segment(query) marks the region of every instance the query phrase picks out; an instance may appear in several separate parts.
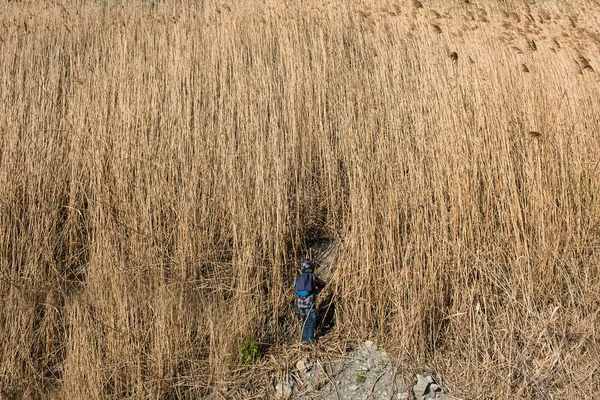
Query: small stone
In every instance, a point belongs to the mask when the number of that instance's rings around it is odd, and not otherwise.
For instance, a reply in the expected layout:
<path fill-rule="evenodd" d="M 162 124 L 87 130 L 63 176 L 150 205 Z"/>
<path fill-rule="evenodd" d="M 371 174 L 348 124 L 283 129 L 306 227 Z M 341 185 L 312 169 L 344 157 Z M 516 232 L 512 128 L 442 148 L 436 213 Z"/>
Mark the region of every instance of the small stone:
<path fill-rule="evenodd" d="M 293 383 L 288 380 L 283 380 L 276 385 L 275 389 L 276 397 L 282 398 L 283 397 L 288 397 L 292 395 L 293 393 Z"/>
<path fill-rule="evenodd" d="M 428 390 L 430 383 L 423 375 L 419 374 L 417 374 L 417 382 L 413 388 L 413 391 L 416 396 L 424 396 L 424 395 Z"/>
<path fill-rule="evenodd" d="M 387 398 L 388 397 L 388 393 L 384 391 L 382 394 L 383 399 L 384 398 Z"/>
<path fill-rule="evenodd" d="M 396 393 L 398 394 L 396 396 L 398 400 L 408 400 L 409 398 L 409 394 L 406 392 L 402 393 Z"/>
<path fill-rule="evenodd" d="M 355 384 L 354 384 L 350 386 L 349 387 L 348 389 L 352 391 L 354 391 L 358 390 L 358 386 Z"/>
<path fill-rule="evenodd" d="M 367 340 L 364 345 L 365 345 L 366 349 L 370 351 L 377 351 L 377 345 L 372 342 L 373 341 Z"/>
<path fill-rule="evenodd" d="M 296 367 L 300 373 L 306 373 L 310 367 L 307 360 L 305 359 L 300 359 L 296 364 Z"/>
<path fill-rule="evenodd" d="M 367 365 L 370 370 L 375 368 L 376 365 L 373 359 L 369 358 L 367 361 Z"/>
<path fill-rule="evenodd" d="M 434 383 L 430 385 L 430 391 L 433 392 L 441 391 L 442 390 L 440 386 Z"/>

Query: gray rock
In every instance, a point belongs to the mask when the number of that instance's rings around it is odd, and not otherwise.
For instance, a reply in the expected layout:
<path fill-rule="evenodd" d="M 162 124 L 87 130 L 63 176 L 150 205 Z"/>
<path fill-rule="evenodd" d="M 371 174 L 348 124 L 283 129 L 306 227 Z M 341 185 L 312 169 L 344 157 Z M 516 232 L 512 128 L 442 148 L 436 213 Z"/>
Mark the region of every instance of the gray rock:
<path fill-rule="evenodd" d="M 417 374 L 417 382 L 413 388 L 413 391 L 416 396 L 420 396 L 421 397 L 425 395 L 428 391 L 430 383 L 427 378 L 426 378 L 421 374 Z"/>
<path fill-rule="evenodd" d="M 376 365 L 373 359 L 369 358 L 367 361 L 367 365 L 370 370 L 374 369 Z"/>
<path fill-rule="evenodd" d="M 377 351 L 377 345 L 372 342 L 373 341 L 367 340 L 364 345 L 365 345 L 366 349 L 370 351 Z"/>
<path fill-rule="evenodd" d="M 352 391 L 354 391 L 358 390 L 359 387 L 355 384 L 352 385 L 347 388 Z"/>
<path fill-rule="evenodd" d="M 355 362 L 358 362 L 359 360 L 367 358 L 369 356 L 370 352 L 363 348 L 362 350 L 358 350 L 350 355 L 355 359 Z"/>
<path fill-rule="evenodd" d="M 284 379 L 278 383 L 275 387 L 275 393 L 277 398 L 289 397 L 293 394 L 294 384 L 293 386 L 293 381 L 289 379 Z"/>

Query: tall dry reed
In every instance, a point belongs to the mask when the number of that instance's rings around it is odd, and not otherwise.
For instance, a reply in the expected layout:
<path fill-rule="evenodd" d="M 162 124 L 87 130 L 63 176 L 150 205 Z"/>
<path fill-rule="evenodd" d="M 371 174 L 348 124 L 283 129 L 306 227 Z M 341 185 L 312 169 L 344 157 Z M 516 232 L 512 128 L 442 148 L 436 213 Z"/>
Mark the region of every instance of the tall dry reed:
<path fill-rule="evenodd" d="M 540 6 L 501 2 L 481 7 L 477 3 L 354 1 L 179 2 L 88 2 L 82 1 L 0 2 L 0 397 L 121 398 L 206 396 L 233 375 L 241 342 L 252 337 L 267 345 L 295 343 L 290 328 L 291 285 L 308 239 L 320 236 L 340 240 L 340 258 L 329 286 L 337 306 L 336 331 L 353 340 L 379 336 L 403 365 L 434 369 L 452 392 L 478 398 L 584 398 L 598 390 L 600 284 L 599 255 L 600 130 L 598 25 L 600 10 L 595 2 L 545 2 Z"/>

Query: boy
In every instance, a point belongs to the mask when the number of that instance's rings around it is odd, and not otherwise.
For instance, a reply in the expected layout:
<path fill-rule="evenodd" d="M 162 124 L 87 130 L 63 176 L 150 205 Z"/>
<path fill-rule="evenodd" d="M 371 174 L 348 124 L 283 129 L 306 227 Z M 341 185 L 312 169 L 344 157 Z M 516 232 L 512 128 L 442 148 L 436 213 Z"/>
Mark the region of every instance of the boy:
<path fill-rule="evenodd" d="M 303 326 L 301 342 L 307 344 L 311 344 L 315 342 L 314 334 L 316 326 L 316 315 L 315 306 L 317 294 L 325 287 L 326 283 L 314 275 L 314 266 L 311 260 L 305 258 L 301 264 L 301 273 L 296 280 L 297 307 Z"/>

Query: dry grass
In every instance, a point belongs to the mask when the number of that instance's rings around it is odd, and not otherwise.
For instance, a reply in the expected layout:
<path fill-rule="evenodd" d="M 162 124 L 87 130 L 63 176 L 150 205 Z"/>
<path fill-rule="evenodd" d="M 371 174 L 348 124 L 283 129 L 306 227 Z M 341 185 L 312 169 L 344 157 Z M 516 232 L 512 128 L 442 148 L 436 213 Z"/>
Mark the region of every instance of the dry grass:
<path fill-rule="evenodd" d="M 452 392 L 476 398 L 584 398 L 599 391 L 600 327 L 600 201 L 600 139 L 598 5 L 593 2 L 498 3 L 481 8 L 476 1 L 449 6 L 447 1 L 335 1 L 187 3 L 179 6 L 146 2 L 0 2 L 0 397 L 121 398 L 206 396 L 225 380 L 236 380 L 238 347 L 247 336 L 269 345 L 284 346 L 298 340 L 289 329 L 293 279 L 307 239 L 316 235 L 341 239 L 340 260 L 330 286 L 337 304 L 337 334 L 355 341 L 372 335 L 387 341 L 391 354 L 407 366 L 431 368 Z M 267 380 L 251 389 L 268 398 Z"/>

